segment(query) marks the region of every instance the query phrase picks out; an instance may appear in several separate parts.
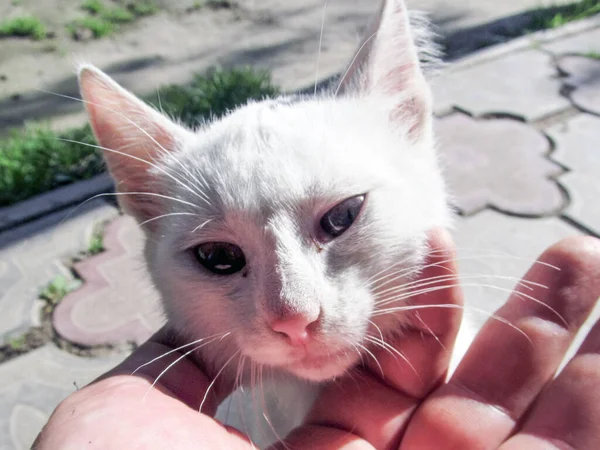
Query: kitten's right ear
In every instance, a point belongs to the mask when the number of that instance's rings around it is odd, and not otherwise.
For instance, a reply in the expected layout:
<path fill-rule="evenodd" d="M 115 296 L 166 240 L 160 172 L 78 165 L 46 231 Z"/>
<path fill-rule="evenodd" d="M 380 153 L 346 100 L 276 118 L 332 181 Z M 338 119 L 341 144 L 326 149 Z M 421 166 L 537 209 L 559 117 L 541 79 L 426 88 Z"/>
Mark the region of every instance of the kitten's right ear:
<path fill-rule="evenodd" d="M 403 0 L 383 0 L 379 14 L 367 31 L 363 42 L 339 84 L 338 92 L 345 95 L 364 97 L 374 96 L 392 101 L 390 116 L 392 121 L 401 122 L 409 131 L 410 136 L 416 140 L 426 136 L 431 132 L 431 120 L 432 110 L 430 90 L 422 71 L 414 36 L 419 30 L 411 29 L 409 15 Z"/>
<path fill-rule="evenodd" d="M 123 208 L 141 222 L 161 214 L 161 203 L 155 194 L 160 176 L 153 168 L 157 161 L 166 153 L 176 150 L 189 132 L 177 125 L 121 87 L 109 77 L 93 66 L 85 65 L 79 68 L 78 74 L 81 93 L 89 115 L 92 128 L 98 142 L 103 148 L 105 160 L 120 193 L 146 192 L 151 195 L 120 195 L 119 200 Z"/>

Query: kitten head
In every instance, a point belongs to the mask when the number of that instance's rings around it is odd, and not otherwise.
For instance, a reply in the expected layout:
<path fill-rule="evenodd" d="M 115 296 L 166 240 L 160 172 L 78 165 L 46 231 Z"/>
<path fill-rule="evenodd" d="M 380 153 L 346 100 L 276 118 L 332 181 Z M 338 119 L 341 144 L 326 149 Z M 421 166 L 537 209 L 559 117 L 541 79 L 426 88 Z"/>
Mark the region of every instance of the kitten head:
<path fill-rule="evenodd" d="M 81 89 L 97 139 L 104 149 L 108 166 L 116 181 L 122 206 L 140 222 L 147 235 L 146 255 L 149 269 L 162 297 L 170 325 L 189 339 L 217 336 L 219 342 L 209 342 L 201 351 L 204 359 L 219 367 L 236 355 L 315 381 L 338 376 L 357 361 L 368 343 L 366 335 L 392 332 L 408 321 L 402 313 L 374 317 L 380 300 L 417 271 L 426 251 L 426 233 L 434 227 L 446 224 L 448 215 L 444 190 L 433 147 L 430 94 L 422 73 L 405 8 L 401 0 L 386 0 L 379 18 L 336 91 L 316 97 L 288 97 L 247 104 L 220 120 L 191 131 L 175 123 L 144 104 L 92 66 L 84 66 L 80 72 Z"/>

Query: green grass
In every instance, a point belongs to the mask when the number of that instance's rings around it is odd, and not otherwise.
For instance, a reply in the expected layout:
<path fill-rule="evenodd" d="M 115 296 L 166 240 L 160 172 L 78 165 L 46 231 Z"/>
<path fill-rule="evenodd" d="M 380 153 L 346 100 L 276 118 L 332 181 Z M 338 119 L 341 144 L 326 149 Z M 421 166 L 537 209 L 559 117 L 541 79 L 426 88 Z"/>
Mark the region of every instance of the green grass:
<path fill-rule="evenodd" d="M 85 0 L 81 5 L 82 9 L 87 12 L 88 16 L 69 23 L 67 28 L 73 37 L 77 36 L 81 29 L 86 29 L 91 31 L 93 38 L 100 38 L 109 35 L 118 30 L 119 25 L 130 23 L 141 17 L 151 15 L 157 12 L 158 8 L 154 0 L 120 0 L 116 2 L 108 2 L 101 0 Z"/>
<path fill-rule="evenodd" d="M 534 11 L 531 22 L 529 27 L 531 31 L 557 28 L 570 22 L 587 18 L 600 13 L 600 2 L 597 0 L 581 0 L 577 1 L 545 10 Z"/>
<path fill-rule="evenodd" d="M 259 99 L 276 95 L 279 89 L 271 83 L 270 76 L 265 72 L 259 72 L 248 69 L 236 69 L 232 70 L 213 70 L 205 76 L 196 75 L 189 86 L 172 85 L 159 89 L 159 94 L 149 100 L 154 106 L 160 106 L 167 115 L 177 118 L 192 127 L 197 125 L 204 120 L 211 117 L 220 117 L 230 110 L 246 102 L 250 99 Z"/>
<path fill-rule="evenodd" d="M 600 53 L 593 51 L 590 52 L 582 54 L 582 56 L 593 59 L 600 60 Z"/>
<path fill-rule="evenodd" d="M 20 16 L 0 22 L 0 37 L 14 36 L 21 37 L 30 37 L 36 40 L 40 40 L 46 38 L 46 29 L 39 19 L 33 16 Z"/>
<path fill-rule="evenodd" d="M 84 29 L 90 30 L 94 38 L 101 38 L 109 35 L 113 33 L 115 29 L 113 24 L 103 19 L 91 16 L 79 19 L 67 25 L 67 28 L 74 39 L 76 37 L 80 30 Z"/>
<path fill-rule="evenodd" d="M 0 141 L 0 206 L 7 206 L 58 187 L 102 173 L 105 169 L 100 152 L 94 148 L 60 140 L 67 139 L 90 144 L 96 144 L 90 128 L 86 126 L 59 133 L 51 130 L 46 126 L 37 124 L 13 132 L 11 136 Z M 268 74 L 247 69 L 215 70 L 204 76 L 197 75 L 191 84 L 184 86 L 171 85 L 160 89 L 159 94 L 147 99 L 155 106 L 161 106 L 166 113 L 192 127 L 211 117 L 218 117 L 251 99 L 259 99 L 276 94 L 278 90 L 271 82 Z"/>
<path fill-rule="evenodd" d="M 102 0 L 87 0 L 82 3 L 81 8 L 82 9 L 87 12 L 91 14 L 100 14 L 105 8 L 105 6 Z"/>
<path fill-rule="evenodd" d="M 11 349 L 14 351 L 19 351 L 25 348 L 26 344 L 26 337 L 25 335 L 22 335 L 18 336 L 9 338 L 6 345 Z"/>
<path fill-rule="evenodd" d="M 82 281 L 78 279 L 69 279 L 62 275 L 58 275 L 44 288 L 40 294 L 40 298 L 46 302 L 46 308 L 51 309 L 60 303 L 65 296 L 77 289 L 82 285 Z"/>
<path fill-rule="evenodd" d="M 61 133 L 57 133 L 42 125 L 30 125 L 21 130 L 16 131 L 7 139 L 0 141 L 0 206 L 5 206 L 77 180 L 86 179 L 101 172 L 104 168 L 100 153 L 82 145 L 61 141 L 61 138 L 80 141 L 90 144 L 95 143 L 91 131 L 88 126 Z"/>
<path fill-rule="evenodd" d="M 97 227 L 92 236 L 88 244 L 88 247 L 85 253 L 89 256 L 97 255 L 105 250 L 104 243 L 104 227 Z"/>

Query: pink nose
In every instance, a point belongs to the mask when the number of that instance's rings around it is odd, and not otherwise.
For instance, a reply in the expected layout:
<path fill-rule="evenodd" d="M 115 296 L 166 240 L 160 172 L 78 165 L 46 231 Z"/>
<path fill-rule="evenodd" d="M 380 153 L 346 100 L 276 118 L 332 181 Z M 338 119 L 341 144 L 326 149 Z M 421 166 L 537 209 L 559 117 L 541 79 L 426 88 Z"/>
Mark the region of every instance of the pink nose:
<path fill-rule="evenodd" d="M 307 344 L 311 338 L 308 328 L 312 323 L 316 322 L 316 320 L 305 315 L 301 314 L 295 314 L 284 318 L 276 320 L 271 323 L 271 327 L 273 331 L 285 335 L 293 346 L 302 346 Z"/>

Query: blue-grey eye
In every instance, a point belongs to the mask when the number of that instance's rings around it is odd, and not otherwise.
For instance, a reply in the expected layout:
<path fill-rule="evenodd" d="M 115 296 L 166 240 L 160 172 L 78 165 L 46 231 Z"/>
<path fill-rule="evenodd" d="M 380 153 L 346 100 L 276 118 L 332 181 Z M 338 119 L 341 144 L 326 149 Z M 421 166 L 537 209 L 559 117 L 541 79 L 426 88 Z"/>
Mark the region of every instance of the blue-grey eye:
<path fill-rule="evenodd" d="M 219 242 L 210 242 L 198 245 L 194 250 L 195 256 L 200 264 L 209 271 L 219 275 L 230 275 L 241 271 L 246 265 L 246 261 L 245 256 L 241 248 L 231 243 Z"/>
<path fill-rule="evenodd" d="M 360 212 L 365 199 L 365 195 L 360 195 L 345 200 L 335 206 L 322 217 L 320 221 L 320 225 L 323 231 L 329 236 L 333 238 L 339 237 L 341 235 L 353 224 Z"/>

